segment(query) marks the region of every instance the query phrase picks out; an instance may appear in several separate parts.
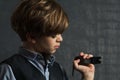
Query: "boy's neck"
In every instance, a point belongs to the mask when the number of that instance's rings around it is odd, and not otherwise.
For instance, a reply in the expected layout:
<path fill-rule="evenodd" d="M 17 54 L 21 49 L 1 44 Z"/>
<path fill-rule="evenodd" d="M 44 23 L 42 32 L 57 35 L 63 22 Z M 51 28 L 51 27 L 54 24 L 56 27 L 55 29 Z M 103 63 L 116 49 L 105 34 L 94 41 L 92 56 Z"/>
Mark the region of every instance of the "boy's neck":
<path fill-rule="evenodd" d="M 23 42 L 22 47 L 27 50 L 35 54 L 42 54 L 46 59 L 50 59 L 49 58 L 51 55 L 47 53 L 40 51 L 42 52 L 38 52 L 34 49 L 33 45 L 26 43 L 28 42 Z"/>

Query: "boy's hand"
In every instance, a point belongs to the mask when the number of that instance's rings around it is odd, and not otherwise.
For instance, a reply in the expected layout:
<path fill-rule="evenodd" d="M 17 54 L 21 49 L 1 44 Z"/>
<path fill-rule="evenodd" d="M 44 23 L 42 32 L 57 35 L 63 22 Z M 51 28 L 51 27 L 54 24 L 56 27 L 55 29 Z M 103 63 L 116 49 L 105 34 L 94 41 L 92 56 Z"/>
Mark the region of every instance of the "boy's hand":
<path fill-rule="evenodd" d="M 87 65 L 89 66 L 79 65 L 80 59 L 76 59 L 78 60 L 74 60 L 74 68 L 78 71 L 80 71 L 83 75 L 84 80 L 94 80 L 95 66 L 92 64 Z M 86 54 L 82 52 L 81 51 L 80 56 L 81 56 L 85 59 L 89 59 L 90 58 L 94 56 L 90 54 Z"/>

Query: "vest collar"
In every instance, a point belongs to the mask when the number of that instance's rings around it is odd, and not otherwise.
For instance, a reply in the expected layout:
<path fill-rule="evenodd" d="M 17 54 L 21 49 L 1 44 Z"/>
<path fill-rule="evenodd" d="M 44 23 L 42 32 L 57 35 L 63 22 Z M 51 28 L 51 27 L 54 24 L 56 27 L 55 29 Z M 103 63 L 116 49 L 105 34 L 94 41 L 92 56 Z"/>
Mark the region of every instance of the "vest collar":
<path fill-rule="evenodd" d="M 27 59 L 36 60 L 42 64 L 44 66 L 48 64 L 48 65 L 52 66 L 55 61 L 55 57 L 56 56 L 52 55 L 47 59 L 44 57 L 46 56 L 41 53 L 36 52 L 26 49 L 22 47 L 20 47 L 19 52 L 22 56 L 26 57 Z"/>

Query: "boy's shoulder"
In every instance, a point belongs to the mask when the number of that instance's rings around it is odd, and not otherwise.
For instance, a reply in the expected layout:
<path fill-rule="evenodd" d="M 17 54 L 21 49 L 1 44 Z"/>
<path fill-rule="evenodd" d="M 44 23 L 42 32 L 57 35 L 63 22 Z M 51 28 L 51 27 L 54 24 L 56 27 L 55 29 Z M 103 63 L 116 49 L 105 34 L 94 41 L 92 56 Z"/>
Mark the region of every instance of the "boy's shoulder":
<path fill-rule="evenodd" d="M 0 63 L 1 64 L 5 63 L 10 65 L 10 64 L 14 63 L 18 63 L 19 62 L 20 63 L 22 59 L 23 61 L 24 57 L 23 57 L 19 54 L 15 54 L 2 61 Z"/>

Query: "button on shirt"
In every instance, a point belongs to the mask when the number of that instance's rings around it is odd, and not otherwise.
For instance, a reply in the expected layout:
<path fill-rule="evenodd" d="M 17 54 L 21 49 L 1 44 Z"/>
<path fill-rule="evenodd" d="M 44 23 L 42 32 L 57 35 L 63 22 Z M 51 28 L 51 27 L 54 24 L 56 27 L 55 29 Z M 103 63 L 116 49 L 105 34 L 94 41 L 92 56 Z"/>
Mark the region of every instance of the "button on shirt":
<path fill-rule="evenodd" d="M 52 66 L 55 60 L 55 58 L 52 54 L 49 59 L 46 60 L 44 56 L 42 54 L 35 52 L 22 48 L 20 48 L 19 53 L 26 58 L 27 58 L 28 61 L 33 65 L 45 76 L 46 80 L 49 80 L 49 73 L 48 66 Z M 16 79 L 13 73 L 11 66 L 7 64 L 4 64 L 0 65 L 0 80 L 16 80 Z"/>

